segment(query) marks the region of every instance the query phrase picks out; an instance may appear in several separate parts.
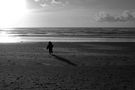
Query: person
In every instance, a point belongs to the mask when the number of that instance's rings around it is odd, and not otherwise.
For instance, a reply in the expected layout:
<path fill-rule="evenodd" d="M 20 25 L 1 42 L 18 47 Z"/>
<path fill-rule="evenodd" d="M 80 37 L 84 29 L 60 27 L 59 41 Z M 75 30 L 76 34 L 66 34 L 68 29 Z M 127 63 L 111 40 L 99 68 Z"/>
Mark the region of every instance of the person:
<path fill-rule="evenodd" d="M 49 50 L 49 54 L 53 54 L 53 46 L 54 46 L 51 41 L 49 41 L 47 46 L 46 49 Z"/>

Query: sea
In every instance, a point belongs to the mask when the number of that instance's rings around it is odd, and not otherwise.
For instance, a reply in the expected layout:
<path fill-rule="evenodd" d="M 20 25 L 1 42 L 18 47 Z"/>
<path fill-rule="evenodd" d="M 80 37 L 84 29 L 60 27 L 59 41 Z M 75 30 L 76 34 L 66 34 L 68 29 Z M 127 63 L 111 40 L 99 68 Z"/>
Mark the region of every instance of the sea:
<path fill-rule="evenodd" d="M 8 28 L 0 29 L 0 42 L 46 42 L 50 41 L 55 42 L 135 42 L 135 28 L 103 28 L 105 27 L 97 28 L 93 28 L 79 27 L 75 27 L 65 28 L 67 27 L 59 28 L 47 28 L 41 27 L 39 28 Z"/>

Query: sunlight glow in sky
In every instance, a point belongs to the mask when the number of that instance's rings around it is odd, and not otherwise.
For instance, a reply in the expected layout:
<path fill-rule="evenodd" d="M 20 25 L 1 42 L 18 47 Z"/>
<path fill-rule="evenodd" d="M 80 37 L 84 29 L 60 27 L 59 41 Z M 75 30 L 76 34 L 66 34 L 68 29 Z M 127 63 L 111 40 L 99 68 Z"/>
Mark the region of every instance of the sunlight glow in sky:
<path fill-rule="evenodd" d="M 3 27 L 134 27 L 135 25 L 135 4 L 134 6 L 135 0 L 0 0 L 0 25 L 1 29 Z"/>
<path fill-rule="evenodd" d="M 8 27 L 12 26 L 13 25 L 19 21 L 19 18 L 20 20 L 23 16 L 24 15 L 25 15 L 27 11 L 26 4 L 26 0 L 0 0 L 0 26 L 1 28 Z"/>

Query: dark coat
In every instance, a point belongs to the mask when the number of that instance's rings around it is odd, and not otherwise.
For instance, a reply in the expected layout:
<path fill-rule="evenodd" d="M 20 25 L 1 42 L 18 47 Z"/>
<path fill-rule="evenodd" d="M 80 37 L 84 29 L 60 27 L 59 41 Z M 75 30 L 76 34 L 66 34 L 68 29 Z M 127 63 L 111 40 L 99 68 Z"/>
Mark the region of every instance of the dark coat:
<path fill-rule="evenodd" d="M 53 44 L 50 42 L 49 42 L 46 48 L 46 49 L 50 49 L 49 50 L 53 48 Z"/>

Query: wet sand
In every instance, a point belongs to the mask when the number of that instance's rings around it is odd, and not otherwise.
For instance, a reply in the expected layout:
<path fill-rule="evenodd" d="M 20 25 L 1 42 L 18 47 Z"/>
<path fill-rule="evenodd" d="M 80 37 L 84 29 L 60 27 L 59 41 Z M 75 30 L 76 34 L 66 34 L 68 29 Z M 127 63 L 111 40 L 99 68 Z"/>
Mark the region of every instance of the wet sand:
<path fill-rule="evenodd" d="M 7 44 L 0 44 L 0 90 L 55 90 L 134 90 L 135 88 L 135 52 L 135 43 L 118 43 L 108 42 L 110 43 L 105 42 L 99 43 L 78 43 L 80 42 L 73 43 L 55 42 L 54 45 L 54 55 L 49 55 L 47 49 L 46 51 L 46 47 L 47 43 L 29 43 Z"/>

